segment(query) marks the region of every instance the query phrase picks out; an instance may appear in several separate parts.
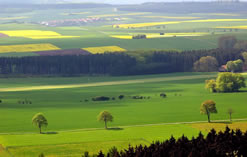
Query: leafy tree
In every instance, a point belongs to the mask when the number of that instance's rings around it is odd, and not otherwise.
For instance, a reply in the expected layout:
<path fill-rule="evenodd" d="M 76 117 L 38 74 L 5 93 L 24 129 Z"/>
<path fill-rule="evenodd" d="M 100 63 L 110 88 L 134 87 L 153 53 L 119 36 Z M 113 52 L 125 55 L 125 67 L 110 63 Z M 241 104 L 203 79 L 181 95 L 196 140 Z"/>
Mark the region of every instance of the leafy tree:
<path fill-rule="evenodd" d="M 218 41 L 218 47 L 222 49 L 233 49 L 235 45 L 237 42 L 237 41 L 236 37 L 232 36 L 223 36 L 219 38 Z"/>
<path fill-rule="evenodd" d="M 247 50 L 247 41 L 243 40 L 242 41 L 238 41 L 235 45 L 234 48 L 237 49 Z"/>
<path fill-rule="evenodd" d="M 216 90 L 219 92 L 235 92 L 239 91 L 240 88 L 245 87 L 246 87 L 245 80 L 245 78 L 240 74 L 236 74 L 228 72 L 224 73 L 220 73 L 217 78 L 216 81 Z"/>
<path fill-rule="evenodd" d="M 227 112 L 229 114 L 229 118 L 231 122 L 232 120 L 232 114 L 234 113 L 233 109 L 229 108 Z"/>
<path fill-rule="evenodd" d="M 205 88 L 209 90 L 209 91 L 213 93 L 216 92 L 216 80 L 212 79 L 210 80 L 206 80 L 205 83 L 206 83 Z"/>
<path fill-rule="evenodd" d="M 41 135 L 42 132 L 42 127 L 47 127 L 48 125 L 48 121 L 47 120 L 42 113 L 37 113 L 37 114 L 33 116 L 32 121 L 33 125 L 37 126 L 39 129 Z"/>
<path fill-rule="evenodd" d="M 107 122 L 112 122 L 113 121 L 113 117 L 111 113 L 107 111 L 102 111 L 98 116 L 98 121 L 100 121 L 105 123 L 105 129 L 107 129 Z"/>
<path fill-rule="evenodd" d="M 227 66 L 227 70 L 230 72 L 241 72 L 243 68 L 243 61 L 240 59 L 233 61 L 228 61 L 226 65 Z"/>
<path fill-rule="evenodd" d="M 245 63 L 247 63 L 247 52 L 243 52 L 242 55 L 243 58 Z"/>
<path fill-rule="evenodd" d="M 210 122 L 210 114 L 213 113 L 217 113 L 216 104 L 215 102 L 211 100 L 206 100 L 208 101 L 204 101 L 201 105 L 200 109 L 200 113 L 203 114 L 207 115 L 209 124 Z"/>
<path fill-rule="evenodd" d="M 244 60 L 244 68 L 242 69 L 247 70 L 247 52 L 243 52 L 242 55 L 242 56 Z"/>
<path fill-rule="evenodd" d="M 194 70 L 198 72 L 208 72 L 217 71 L 218 69 L 218 62 L 215 57 L 209 56 L 205 56 L 207 57 L 201 57 L 200 60 L 199 60 L 194 63 Z"/>

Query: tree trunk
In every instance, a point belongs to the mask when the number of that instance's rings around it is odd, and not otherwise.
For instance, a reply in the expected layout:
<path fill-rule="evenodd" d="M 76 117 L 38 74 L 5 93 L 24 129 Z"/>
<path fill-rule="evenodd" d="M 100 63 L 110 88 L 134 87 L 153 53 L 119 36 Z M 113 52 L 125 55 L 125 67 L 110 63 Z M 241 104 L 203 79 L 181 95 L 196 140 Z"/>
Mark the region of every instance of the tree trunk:
<path fill-rule="evenodd" d="M 230 115 L 229 113 L 230 117 L 230 121 L 232 121 L 231 113 Z"/>
<path fill-rule="evenodd" d="M 42 134 L 41 127 L 41 125 L 39 125 L 39 130 L 41 135 Z"/>
<path fill-rule="evenodd" d="M 107 129 L 107 121 L 105 119 L 105 129 Z"/>
<path fill-rule="evenodd" d="M 209 124 L 210 122 L 210 113 L 207 113 L 208 119 Z"/>

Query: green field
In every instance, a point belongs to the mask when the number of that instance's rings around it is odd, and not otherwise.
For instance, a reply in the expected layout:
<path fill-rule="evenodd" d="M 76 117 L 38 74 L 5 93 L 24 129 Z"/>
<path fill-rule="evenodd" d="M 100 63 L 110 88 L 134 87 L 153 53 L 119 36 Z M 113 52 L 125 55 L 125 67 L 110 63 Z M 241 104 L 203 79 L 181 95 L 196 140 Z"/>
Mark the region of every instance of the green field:
<path fill-rule="evenodd" d="M 49 156 L 63 155 L 80 156 L 86 149 L 91 153 L 96 153 L 100 150 L 106 151 L 110 148 L 115 145 L 120 149 L 128 147 L 128 144 L 149 144 L 156 140 L 164 140 L 168 138 L 172 135 L 178 137 L 184 134 L 189 137 L 199 134 L 200 128 L 194 127 L 190 124 L 180 124 L 180 122 L 187 122 L 206 121 L 207 117 L 199 113 L 200 104 L 207 99 L 213 99 L 217 104 L 218 114 L 212 115 L 212 120 L 228 120 L 227 109 L 231 108 L 235 111 L 233 115 L 233 119 L 246 119 L 246 89 L 241 89 L 242 92 L 236 93 L 210 93 L 204 89 L 204 83 L 205 79 L 214 78 L 217 73 L 179 73 L 175 74 L 123 77 L 85 77 L 63 78 L 5 78 L 0 79 L 1 86 L 0 91 L 4 89 L 12 89 L 8 92 L 1 92 L 0 117 L 1 127 L 0 143 L 7 148 L 9 152 L 15 156 L 36 156 L 43 151 Z M 31 117 L 38 112 L 43 112 L 48 120 L 49 124 L 45 131 L 48 134 L 38 135 L 38 129 L 31 125 Z M 108 125 L 113 129 L 107 130 L 103 130 L 103 124 L 98 122 L 96 118 L 98 113 L 103 110 L 108 110 L 114 115 L 114 122 Z M 121 93 L 126 97 L 122 100 L 113 100 L 105 102 L 92 102 L 91 97 L 100 96 L 118 97 Z M 135 100 L 130 97 L 136 95 L 151 97 L 150 99 Z M 26 99 L 32 101 L 32 104 L 18 104 L 18 100 L 24 100 Z M 71 84 L 74 85 L 83 85 L 94 84 L 94 86 L 82 86 L 65 87 Z M 167 98 L 162 98 L 158 95 L 163 92 L 167 93 Z M 53 89 L 41 89 L 45 86 L 53 86 Z M 86 98 L 90 102 L 83 102 Z M 54 88 L 64 86 L 65 88 Z M 28 87 L 37 87 L 33 89 Z"/>

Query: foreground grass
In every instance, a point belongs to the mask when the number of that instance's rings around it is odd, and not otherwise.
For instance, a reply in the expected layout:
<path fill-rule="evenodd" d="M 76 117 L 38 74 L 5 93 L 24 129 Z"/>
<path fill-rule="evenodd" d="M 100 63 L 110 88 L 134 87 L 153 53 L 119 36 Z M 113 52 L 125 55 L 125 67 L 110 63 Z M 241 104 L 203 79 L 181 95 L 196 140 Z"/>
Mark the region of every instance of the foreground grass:
<path fill-rule="evenodd" d="M 162 141 L 169 138 L 172 134 L 175 137 L 179 137 L 184 134 L 189 137 L 197 135 L 199 131 L 196 129 L 192 128 L 188 125 L 165 125 L 149 126 L 133 127 L 113 128 L 109 130 L 87 130 L 76 132 L 59 132 L 52 134 L 30 134 L 8 135 L 1 135 L 0 138 L 9 151 L 15 156 L 36 156 L 43 152 L 47 155 L 56 156 L 61 156 L 65 155 L 74 156 L 79 156 L 85 151 L 89 151 L 91 154 L 98 153 L 99 150 L 103 150 L 105 152 L 111 148 L 111 147 L 115 146 L 119 149 L 127 148 L 129 144 L 134 146 L 139 144 L 148 145 L 157 140 Z"/>
<path fill-rule="evenodd" d="M 176 138 L 180 137 L 184 135 L 190 138 L 193 136 L 197 136 L 200 130 L 205 136 L 212 128 L 216 128 L 217 131 L 224 131 L 226 126 L 228 126 L 232 129 L 241 129 L 242 131 L 246 131 L 247 122 L 235 122 L 231 123 L 221 122 L 215 123 L 176 124 L 147 126 L 114 128 L 107 130 L 99 130 L 101 129 L 94 130 L 90 130 L 63 132 L 59 132 L 47 134 L 30 134 L 8 135 L 0 135 L 1 141 L 5 141 L 5 145 L 7 149 L 13 156 L 24 157 L 28 157 L 37 156 L 43 152 L 47 156 L 65 156 L 80 157 L 86 150 L 91 154 L 89 155 L 96 154 L 101 150 L 104 152 L 106 152 L 115 145 L 119 150 L 127 149 L 129 145 L 133 146 L 142 144 L 143 145 L 149 145 L 155 141 L 163 141 L 170 138 L 172 135 Z"/>

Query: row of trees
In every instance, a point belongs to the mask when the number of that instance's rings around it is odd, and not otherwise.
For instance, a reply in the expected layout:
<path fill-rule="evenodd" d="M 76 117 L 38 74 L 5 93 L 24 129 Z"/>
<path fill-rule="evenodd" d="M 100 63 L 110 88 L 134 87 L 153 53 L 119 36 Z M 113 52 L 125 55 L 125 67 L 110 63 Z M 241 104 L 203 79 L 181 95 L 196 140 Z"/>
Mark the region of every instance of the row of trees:
<path fill-rule="evenodd" d="M 177 140 L 173 137 L 163 142 L 157 142 L 153 143 L 149 146 L 144 146 L 140 145 L 135 147 L 129 147 L 129 148 L 119 152 L 114 146 L 107 154 L 103 154 L 100 150 L 98 157 L 157 157 L 214 157 L 243 157 L 247 156 L 247 132 L 243 133 L 239 130 L 234 131 L 226 127 L 225 131 L 217 133 L 216 130 L 212 129 L 205 138 L 200 132 L 198 138 L 192 137 L 191 140 L 184 136 L 177 139 Z"/>
<path fill-rule="evenodd" d="M 195 62 L 193 67 L 194 71 L 199 72 L 211 72 L 218 71 L 219 69 L 219 64 L 216 58 L 212 56 L 206 56 L 201 58 Z M 242 59 L 233 60 L 233 61 L 231 60 L 226 63 L 225 69 L 223 69 L 223 71 L 234 72 L 242 72 L 245 68 L 247 65 L 247 52 L 244 52 L 241 54 L 242 58 Z M 244 59 L 244 63 L 243 61 Z"/>
<path fill-rule="evenodd" d="M 43 113 L 38 113 L 34 115 L 32 119 L 33 126 L 34 124 L 37 128 L 38 126 L 39 132 L 41 135 L 42 133 L 42 128 L 47 127 L 48 125 L 48 121 L 44 115 Z M 112 122 L 113 121 L 113 117 L 111 113 L 107 111 L 104 111 L 100 112 L 97 118 L 98 121 L 100 122 L 104 122 L 105 128 L 106 129 L 108 128 L 107 125 L 108 122 Z"/>
<path fill-rule="evenodd" d="M 242 50 L 235 49 L 233 50 L 214 49 L 210 50 L 205 50 L 185 51 L 181 52 L 171 51 L 155 51 L 143 52 L 142 60 L 127 54 L 134 54 L 126 52 L 126 54 L 120 53 L 111 53 L 90 55 L 78 56 L 43 56 L 17 57 L 0 57 L 0 74 L 25 75 L 66 75 L 70 76 L 77 75 L 92 75 L 96 74 L 103 75 L 127 75 L 150 74 L 168 73 L 175 72 L 188 72 L 193 71 L 194 63 L 202 57 L 211 56 L 215 58 L 213 64 L 212 62 L 213 70 L 211 66 L 204 68 L 199 66 L 199 69 L 204 69 L 207 71 L 215 70 L 214 67 L 218 65 L 222 65 L 232 60 L 243 59 Z M 138 54 L 137 51 L 134 55 Z"/>

